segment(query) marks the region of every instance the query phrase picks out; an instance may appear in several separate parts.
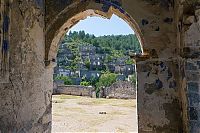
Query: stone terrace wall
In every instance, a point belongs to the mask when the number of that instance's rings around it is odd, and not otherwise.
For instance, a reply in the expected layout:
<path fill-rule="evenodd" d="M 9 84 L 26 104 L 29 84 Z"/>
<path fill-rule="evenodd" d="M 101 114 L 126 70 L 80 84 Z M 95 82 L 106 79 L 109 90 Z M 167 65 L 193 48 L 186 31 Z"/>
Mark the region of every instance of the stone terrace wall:
<path fill-rule="evenodd" d="M 68 95 L 83 96 L 92 96 L 92 91 L 95 89 L 92 87 L 81 86 L 71 85 L 66 85 L 68 86 L 64 85 L 60 85 L 62 86 L 57 86 L 57 88 L 54 88 L 53 94 L 64 94 Z"/>
<path fill-rule="evenodd" d="M 114 83 L 112 86 L 105 88 L 104 93 L 104 95 L 110 97 L 108 98 L 113 98 L 128 99 L 135 99 L 136 97 L 136 88 L 131 82 L 125 81 L 121 81 Z"/>

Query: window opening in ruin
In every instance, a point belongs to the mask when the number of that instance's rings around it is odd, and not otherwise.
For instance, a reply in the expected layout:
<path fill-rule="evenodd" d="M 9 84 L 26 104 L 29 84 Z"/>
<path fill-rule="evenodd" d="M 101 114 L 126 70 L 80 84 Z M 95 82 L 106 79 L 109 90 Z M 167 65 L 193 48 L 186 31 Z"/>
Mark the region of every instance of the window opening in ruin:
<path fill-rule="evenodd" d="M 136 72 L 135 61 L 128 56 L 132 53 L 141 53 L 140 43 L 133 31 L 127 23 L 117 16 L 113 15 L 110 20 L 97 17 L 90 17 L 82 21 L 81 21 L 66 33 L 62 41 L 60 41 L 57 57 L 57 65 L 54 70 L 54 88 L 53 93 L 52 132 L 73 132 L 75 131 L 84 132 L 96 131 L 94 132 L 112 132 L 116 131 L 123 132 L 137 132 L 137 128 L 136 83 Z"/>

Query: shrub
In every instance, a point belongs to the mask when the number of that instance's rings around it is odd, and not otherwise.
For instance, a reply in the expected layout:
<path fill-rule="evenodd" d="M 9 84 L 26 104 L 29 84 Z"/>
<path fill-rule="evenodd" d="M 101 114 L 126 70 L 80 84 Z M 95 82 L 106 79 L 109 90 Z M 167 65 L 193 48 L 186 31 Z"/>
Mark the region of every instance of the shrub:
<path fill-rule="evenodd" d="M 107 72 L 108 73 L 106 73 L 102 75 L 101 76 L 99 80 L 100 81 L 96 83 L 96 87 L 98 88 L 111 86 L 115 81 L 116 83 L 117 75 L 116 74 Z"/>
<path fill-rule="evenodd" d="M 83 80 L 80 84 L 80 85 L 85 86 L 90 86 L 90 82 L 84 81 Z"/>
<path fill-rule="evenodd" d="M 54 79 L 61 80 L 63 80 L 65 85 L 72 85 L 73 83 L 70 77 L 66 76 L 58 76 Z"/>
<path fill-rule="evenodd" d="M 136 85 L 137 77 L 136 79 L 136 74 L 133 74 L 130 78 L 130 82 L 131 80 L 132 84 Z"/>

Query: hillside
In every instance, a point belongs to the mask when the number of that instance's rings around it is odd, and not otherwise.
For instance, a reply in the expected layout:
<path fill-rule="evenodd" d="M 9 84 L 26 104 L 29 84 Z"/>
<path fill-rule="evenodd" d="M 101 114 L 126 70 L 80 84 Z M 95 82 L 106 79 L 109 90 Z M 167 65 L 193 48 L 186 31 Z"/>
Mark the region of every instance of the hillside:
<path fill-rule="evenodd" d="M 129 51 L 139 53 L 141 52 L 139 43 L 136 36 L 132 34 L 128 35 L 113 35 L 96 37 L 93 35 L 87 34 L 83 31 L 78 32 L 70 32 L 69 35 L 65 35 L 63 40 L 60 45 L 57 57 L 57 63 L 58 65 L 55 70 L 55 75 L 57 79 L 61 79 L 65 81 L 65 84 L 74 84 L 78 85 L 81 84 L 86 86 L 89 85 L 97 86 L 98 88 L 103 85 L 105 86 L 109 86 L 117 80 L 127 80 L 130 76 L 134 74 L 135 69 L 134 62 L 129 56 Z"/>
<path fill-rule="evenodd" d="M 142 52 L 141 51 L 139 42 L 136 36 L 136 35 L 131 34 L 129 35 L 112 35 L 96 37 L 94 35 L 88 34 L 87 35 L 84 31 L 81 31 L 77 32 L 69 32 L 69 34 L 68 36 L 66 35 L 63 40 L 62 43 L 79 43 L 90 44 L 96 47 L 99 47 L 103 50 L 98 52 L 105 52 L 110 53 L 114 50 L 124 52 L 124 53 L 131 50 L 132 51 L 138 53 Z"/>

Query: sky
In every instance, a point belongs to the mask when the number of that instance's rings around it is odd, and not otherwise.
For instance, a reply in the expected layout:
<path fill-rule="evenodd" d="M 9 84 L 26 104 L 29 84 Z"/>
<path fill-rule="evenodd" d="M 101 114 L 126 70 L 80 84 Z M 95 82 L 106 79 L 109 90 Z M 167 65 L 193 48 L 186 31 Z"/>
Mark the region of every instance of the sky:
<path fill-rule="evenodd" d="M 72 27 L 70 31 L 77 31 L 84 30 L 86 33 L 93 34 L 96 36 L 111 35 L 123 35 L 134 34 L 134 32 L 128 24 L 122 19 L 115 15 L 113 15 L 111 19 L 106 19 L 99 17 L 88 17 L 87 19 L 79 21 L 76 25 Z"/>

